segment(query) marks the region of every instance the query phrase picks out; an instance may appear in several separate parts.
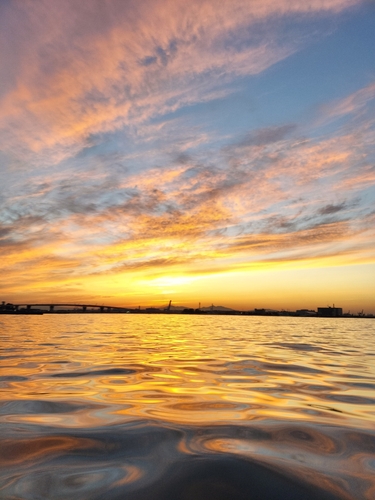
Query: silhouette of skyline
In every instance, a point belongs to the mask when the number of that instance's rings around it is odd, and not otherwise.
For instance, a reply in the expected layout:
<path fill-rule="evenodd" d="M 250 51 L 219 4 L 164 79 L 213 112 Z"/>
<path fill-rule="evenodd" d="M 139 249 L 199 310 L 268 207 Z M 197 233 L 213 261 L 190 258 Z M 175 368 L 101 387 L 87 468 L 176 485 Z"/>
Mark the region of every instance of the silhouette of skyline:
<path fill-rule="evenodd" d="M 181 305 L 172 305 L 171 299 L 166 307 L 156 308 L 156 307 L 132 308 L 121 306 L 89 304 L 59 303 L 33 303 L 31 300 L 24 304 L 14 304 L 3 301 L 0 305 L 0 314 L 77 314 L 81 313 L 94 314 L 121 314 L 125 313 L 160 314 L 203 314 L 226 315 L 247 315 L 270 316 L 287 316 L 310 317 L 340 318 L 344 317 L 371 318 L 375 317 L 372 313 L 366 314 L 363 310 L 355 314 L 349 312 L 343 312 L 343 308 L 334 306 L 320 307 L 313 309 L 297 309 L 296 311 L 286 310 L 279 310 L 264 308 L 258 308 L 242 310 L 237 310 L 223 306 L 211 305 L 196 308 L 192 308 Z"/>

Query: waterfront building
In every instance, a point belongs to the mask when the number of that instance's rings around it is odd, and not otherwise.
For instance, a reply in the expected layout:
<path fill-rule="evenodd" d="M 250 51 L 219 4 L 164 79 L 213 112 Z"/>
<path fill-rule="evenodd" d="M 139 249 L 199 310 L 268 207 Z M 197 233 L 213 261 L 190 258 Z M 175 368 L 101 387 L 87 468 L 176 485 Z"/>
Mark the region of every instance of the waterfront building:
<path fill-rule="evenodd" d="M 342 308 L 334 307 L 336 306 L 330 307 L 331 306 L 327 307 L 318 307 L 317 310 L 317 316 L 328 317 L 340 317 L 343 315 Z"/>

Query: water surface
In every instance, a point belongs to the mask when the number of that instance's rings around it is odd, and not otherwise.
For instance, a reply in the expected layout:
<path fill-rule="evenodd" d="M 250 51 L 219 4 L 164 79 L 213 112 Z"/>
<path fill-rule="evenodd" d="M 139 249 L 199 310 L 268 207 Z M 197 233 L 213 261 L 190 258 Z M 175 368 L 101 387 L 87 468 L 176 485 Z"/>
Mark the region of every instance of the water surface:
<path fill-rule="evenodd" d="M 156 315 L 78 314 L 74 315 L 0 316 L 0 499 L 128 499 L 132 500 L 201 499 L 375 499 L 375 321 L 369 319 Z"/>

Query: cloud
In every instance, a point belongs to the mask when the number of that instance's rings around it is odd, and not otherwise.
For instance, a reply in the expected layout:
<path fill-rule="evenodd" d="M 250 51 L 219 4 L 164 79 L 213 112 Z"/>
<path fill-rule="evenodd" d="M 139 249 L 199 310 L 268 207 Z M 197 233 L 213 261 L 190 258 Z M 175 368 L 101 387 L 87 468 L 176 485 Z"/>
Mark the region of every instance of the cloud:
<path fill-rule="evenodd" d="M 368 191 L 375 183 L 374 162 L 374 120 L 367 108 L 373 103 L 374 84 L 320 108 L 320 123 L 279 123 L 232 135 L 190 120 L 185 108 L 228 96 L 242 77 L 258 74 L 299 49 L 302 43 L 277 28 L 280 18 L 319 16 L 349 8 L 358 2 L 333 0 L 291 1 L 223 1 L 219 9 L 210 1 L 69 2 L 31 2 L 10 2 L 1 8 L 0 30 L 6 39 L 0 123 L 2 148 L 0 181 L 5 188 L 0 198 L 0 252 L 7 275 L 3 282 L 4 289 L 14 291 L 21 276 L 24 289 L 52 290 L 51 283 L 58 283 L 66 289 L 81 290 L 81 281 L 124 273 L 160 273 L 166 268 L 189 273 L 241 268 L 267 262 L 287 262 L 344 255 L 354 259 L 370 258 L 373 235 L 372 198 Z M 338 122 L 328 131 L 318 128 L 332 119 L 345 116 L 345 123 Z"/>
<path fill-rule="evenodd" d="M 226 1 L 220 3 L 220 10 L 213 1 L 156 1 L 124 2 L 117 0 L 87 3 L 48 1 L 39 0 L 31 3 L 13 1 L 3 5 L 0 29 L 5 49 L 1 63 L 3 70 L 4 90 L 0 104 L 2 111 L 0 122 L 3 140 L 2 147 L 25 161 L 42 156 L 45 163 L 55 163 L 74 154 L 83 147 L 90 134 L 109 132 L 126 127 L 140 127 L 153 117 L 161 116 L 197 102 L 215 99 L 236 76 L 257 74 L 299 49 L 297 41 L 286 37 L 280 30 L 262 27 L 264 22 L 272 23 L 279 16 L 317 15 L 340 11 L 358 3 L 354 0 L 268 1 L 248 2 L 244 0 Z"/>
<path fill-rule="evenodd" d="M 337 214 L 337 213 L 342 211 L 348 208 L 345 203 L 346 202 L 342 202 L 342 203 L 334 205 L 335 204 L 329 204 L 319 209 L 318 212 L 319 214 L 324 216 L 327 215 Z"/>
<path fill-rule="evenodd" d="M 74 254 L 81 272 L 86 273 L 89 267 L 107 272 L 118 267 L 125 259 L 129 268 L 148 267 L 164 258 L 170 265 L 198 262 L 207 258 L 219 259 L 228 254 L 256 248 L 262 261 L 262 252 L 287 251 L 291 249 L 342 240 L 342 233 L 350 240 L 353 233 L 359 239 L 358 223 L 367 213 L 357 201 L 370 176 L 366 162 L 360 169 L 368 130 L 367 125 L 354 134 L 313 139 L 301 138 L 295 124 L 255 130 L 244 139 L 224 146 L 212 157 L 210 149 L 205 158 L 184 153 L 170 158 L 169 163 L 139 172 L 121 168 L 108 170 L 105 163 L 94 169 L 57 171 L 46 180 L 42 175 L 20 183 L 17 190 L 25 195 L 8 199 L 3 211 L 2 242 L 15 252 L 31 247 L 41 253 L 44 243 L 58 255 Z M 336 227 L 345 228 L 345 233 L 333 231 Z"/>
<path fill-rule="evenodd" d="M 284 139 L 291 133 L 296 130 L 297 126 L 294 124 L 287 124 L 278 126 L 263 128 L 250 133 L 250 134 L 239 142 L 237 146 L 264 146 L 270 144 L 276 143 Z"/>
<path fill-rule="evenodd" d="M 344 98 L 336 100 L 332 103 L 326 104 L 320 107 L 320 111 L 322 119 L 327 120 L 333 120 L 347 115 L 360 113 L 365 110 L 369 103 L 375 100 L 375 82 L 373 82 L 368 85 L 349 95 Z"/>

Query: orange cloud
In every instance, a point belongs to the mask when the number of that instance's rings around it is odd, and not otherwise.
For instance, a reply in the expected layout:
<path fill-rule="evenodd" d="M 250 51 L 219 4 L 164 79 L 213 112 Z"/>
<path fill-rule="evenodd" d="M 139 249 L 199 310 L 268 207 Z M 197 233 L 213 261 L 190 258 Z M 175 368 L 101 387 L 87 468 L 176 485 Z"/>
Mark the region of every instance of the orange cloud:
<path fill-rule="evenodd" d="M 1 112 L 0 126 L 4 133 L 3 146 L 12 151 L 20 143 L 33 154 L 48 156 L 50 162 L 57 162 L 78 151 L 90 134 L 112 131 L 124 126 L 132 127 L 140 126 L 152 116 L 159 116 L 190 104 L 216 98 L 222 91 L 214 82 L 219 78 L 222 84 L 241 74 L 246 75 L 258 73 L 298 49 L 293 41 L 284 40 L 271 30 L 262 31 L 262 43 L 251 37 L 252 27 L 267 19 L 288 14 L 317 14 L 340 11 L 356 4 L 356 0 L 268 1 L 249 2 L 244 0 L 226 1 L 220 3 L 220 9 L 211 1 L 143 1 L 133 4 L 113 0 L 101 4 L 66 1 L 63 6 L 58 1 L 14 2 L 3 8 L 3 22 L 7 27 L 4 38 L 11 29 L 13 37 L 2 40 L 7 48 L 3 66 L 9 73 L 9 85 L 0 102 Z M 244 40 L 241 48 L 231 42 L 234 33 Z"/>
<path fill-rule="evenodd" d="M 312 141 L 296 139 L 294 129 L 282 131 L 272 129 L 259 131 L 252 137 L 223 149 L 222 155 L 232 168 L 196 164 L 188 156 L 164 168 L 155 168 L 142 173 L 128 173 L 119 179 L 113 171 L 104 175 L 101 170 L 90 178 L 86 171 L 69 182 L 58 174 L 46 183 L 36 182 L 27 198 L 12 201 L 19 204 L 20 215 L 13 211 L 14 222 L 3 225 L 0 242 L 7 266 L 34 267 L 37 254 L 45 276 L 52 273 L 60 279 L 70 266 L 73 275 L 86 275 L 100 273 L 115 273 L 124 268 L 135 269 L 171 266 L 199 266 L 200 262 L 232 259 L 232 264 L 243 259 L 262 261 L 272 258 L 290 260 L 326 254 L 334 244 L 337 254 L 353 251 L 360 255 L 372 224 L 369 215 L 360 214 L 356 199 L 364 185 L 374 179 L 367 165 L 358 168 L 364 149 L 360 133 Z M 39 217 L 20 217 L 21 213 L 33 210 L 34 198 L 38 199 Z M 109 189 L 111 195 L 110 202 L 105 197 Z M 51 215 L 53 223 L 47 223 Z"/>
<path fill-rule="evenodd" d="M 373 213 L 365 191 L 373 185 L 374 120 L 369 111 L 375 92 L 374 83 L 340 100 L 321 106 L 316 123 L 274 125 L 244 133 L 241 138 L 224 136 L 199 124 L 192 125 L 175 112 L 192 105 L 226 97 L 233 91 L 236 78 L 258 74 L 299 49 L 306 42 L 286 34 L 273 23 L 282 16 L 315 16 L 339 12 L 359 3 L 354 0 L 268 1 L 231 0 L 220 2 L 220 10 L 213 1 L 160 0 L 84 2 L 39 1 L 35 2 L 10 2 L 2 8 L 2 15 L 4 88 L 0 96 L 0 143 L 5 167 L 0 176 L 7 193 L 0 200 L 0 243 L 1 267 L 7 271 L 1 287 L 15 294 L 19 286 L 45 294 L 56 292 L 56 285 L 77 294 L 95 278 L 158 273 L 175 269 L 185 273 L 204 273 L 266 265 L 337 258 L 373 261 Z M 334 130 L 322 133 L 318 127 L 344 117 Z"/>

